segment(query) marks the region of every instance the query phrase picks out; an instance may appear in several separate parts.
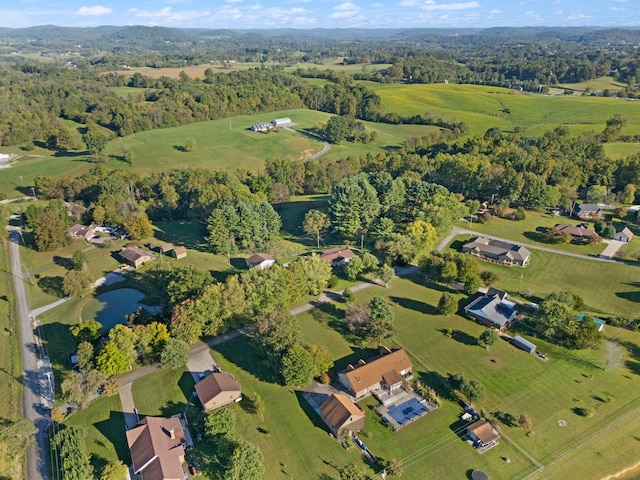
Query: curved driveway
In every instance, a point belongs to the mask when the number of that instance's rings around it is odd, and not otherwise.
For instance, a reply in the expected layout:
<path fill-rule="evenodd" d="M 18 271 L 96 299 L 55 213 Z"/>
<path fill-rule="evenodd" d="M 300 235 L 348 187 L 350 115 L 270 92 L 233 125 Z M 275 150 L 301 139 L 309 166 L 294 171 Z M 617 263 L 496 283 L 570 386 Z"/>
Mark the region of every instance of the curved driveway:
<path fill-rule="evenodd" d="M 323 148 L 318 152 L 309 157 L 307 160 L 315 159 L 325 154 L 330 150 L 331 146 L 328 142 L 315 135 L 302 131 L 295 130 L 287 126 L 281 127 L 290 132 L 299 134 L 314 140 L 320 141 L 323 145 Z"/>

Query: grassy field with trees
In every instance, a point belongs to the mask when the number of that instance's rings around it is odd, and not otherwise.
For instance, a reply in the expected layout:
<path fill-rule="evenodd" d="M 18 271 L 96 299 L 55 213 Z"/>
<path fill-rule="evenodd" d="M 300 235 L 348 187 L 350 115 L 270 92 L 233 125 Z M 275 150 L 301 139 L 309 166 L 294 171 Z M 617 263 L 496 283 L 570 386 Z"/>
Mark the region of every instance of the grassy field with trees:
<path fill-rule="evenodd" d="M 382 99 L 382 111 L 402 113 L 406 115 L 419 114 L 430 111 L 440 115 L 448 115 L 469 124 L 471 134 L 483 134 L 488 128 L 495 127 L 510 131 L 515 127 L 521 127 L 526 135 L 537 136 L 562 124 L 566 124 L 574 135 L 588 131 L 601 132 L 607 119 L 618 113 L 630 120 L 624 133 L 635 134 L 640 133 L 640 114 L 634 102 L 627 102 L 612 98 L 567 96 L 569 97 L 533 95 L 502 88 L 469 85 L 447 84 L 410 85 L 398 84 L 383 84 L 372 82 L 361 82 L 368 88 L 376 92 Z"/>
<path fill-rule="evenodd" d="M 593 350 L 568 351 L 548 343 L 525 330 L 518 332 L 535 342 L 550 359 L 544 362 L 515 348 L 502 340 L 488 348 L 480 346 L 477 340 L 484 328 L 458 315 L 439 315 L 435 309 L 443 288 L 413 277 L 393 280 L 389 288 L 373 287 L 357 294 L 355 303 L 365 303 L 378 294 L 389 300 L 395 313 L 395 335 L 388 345 L 405 347 L 412 358 L 416 378 L 435 389 L 443 400 L 441 407 L 398 432 L 393 432 L 383 425 L 372 409 L 377 403 L 372 399 L 361 402 L 367 416 L 363 439 L 372 452 L 385 460 L 395 458 L 404 464 L 404 478 L 423 479 L 425 464 L 433 477 L 464 476 L 469 469 L 481 468 L 498 479 L 547 478 L 551 471 L 560 475 L 574 470 L 601 476 L 626 467 L 636 425 L 640 425 L 634 409 L 634 389 L 630 388 L 638 372 L 637 348 L 638 334 L 607 326 L 605 332 L 608 341 L 616 343 L 619 349 L 618 363 L 605 369 L 608 354 L 606 344 Z M 241 384 L 246 401 L 230 407 L 236 412 L 238 433 L 264 452 L 267 478 L 301 477 L 311 472 L 338 479 L 338 471 L 348 463 L 361 464 L 355 447 L 345 450 L 329 436 L 325 427 L 297 390 L 275 384 L 261 362 L 256 362 L 250 340 L 245 336 L 216 347 L 211 353 L 223 370 L 232 372 Z M 499 446 L 480 456 L 459 437 L 461 407 L 448 394 L 447 377 L 455 372 L 479 381 L 484 387 L 484 396 L 473 404 L 496 420 L 503 437 Z M 344 320 L 345 304 L 331 304 L 299 316 L 304 338 L 330 348 L 337 370 L 373 353 L 370 344 L 357 342 L 347 333 Z M 188 372 L 179 371 L 155 373 L 135 382 L 133 389 L 137 407 L 142 415 L 166 414 L 185 410 L 193 382 Z M 117 413 L 98 413 L 97 407 L 105 408 L 104 400 L 72 418 L 75 425 L 83 425 L 90 431 L 89 442 L 92 453 L 112 461 L 122 453 L 123 433 L 116 435 L 108 420 L 116 421 Z M 517 425 L 513 419 L 524 413 L 531 418 L 531 433 Z M 264 403 L 264 421 L 251 408 L 250 403 L 258 395 Z M 167 386 L 161 395 L 147 395 L 147 391 L 159 382 Z M 597 455 L 584 455 L 587 439 L 597 445 Z M 463 305 L 467 297 L 453 293 Z M 197 418 L 195 402 L 188 410 Z M 586 409 L 591 416 L 580 416 L 581 409 Z M 566 427 L 559 426 L 560 419 L 567 422 Z M 545 469 L 534 474 L 543 465 Z"/>

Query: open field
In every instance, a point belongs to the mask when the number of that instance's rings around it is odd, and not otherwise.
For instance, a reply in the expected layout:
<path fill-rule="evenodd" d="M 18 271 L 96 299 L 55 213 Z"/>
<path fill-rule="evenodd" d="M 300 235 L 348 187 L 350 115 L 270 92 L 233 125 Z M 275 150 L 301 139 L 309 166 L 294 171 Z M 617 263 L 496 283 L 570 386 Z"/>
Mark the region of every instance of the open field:
<path fill-rule="evenodd" d="M 614 159 L 618 159 L 625 158 L 631 155 L 636 155 L 640 153 L 640 144 L 636 143 L 617 142 L 615 143 L 610 143 L 604 144 L 604 148 L 606 155 Z"/>
<path fill-rule="evenodd" d="M 18 418 L 21 412 L 22 386 L 20 382 L 21 372 L 21 360 L 19 331 L 15 309 L 12 275 L 6 240 L 2 239 L 0 243 L 0 283 L 0 329 L 2 333 L 0 337 L 0 370 L 3 374 L 0 383 L 0 396 L 3 400 L 0 404 L 0 418 L 13 420 Z"/>
<path fill-rule="evenodd" d="M 192 78 L 204 78 L 206 69 L 210 69 L 215 73 L 227 73 L 239 70 L 247 70 L 253 68 L 258 68 L 278 66 L 284 66 L 285 71 L 294 71 L 300 68 L 305 69 L 312 68 L 316 68 L 321 71 L 327 69 L 350 74 L 354 73 L 379 71 L 388 68 L 391 64 L 374 64 L 366 63 L 362 64 L 346 65 L 342 64 L 343 58 L 328 59 L 324 64 L 319 65 L 306 63 L 284 64 L 273 62 L 250 62 L 234 63 L 225 65 L 217 64 L 209 64 L 170 68 L 137 67 L 113 72 L 108 72 L 128 76 L 132 76 L 137 73 L 153 78 L 159 78 L 163 76 L 171 78 L 178 78 L 182 71 Z"/>
<path fill-rule="evenodd" d="M 587 310 L 595 315 L 610 316 L 623 315 L 636 317 L 640 300 L 640 267 L 636 266 L 591 260 L 586 260 L 534 250 L 532 250 L 530 264 L 524 268 L 503 266 L 489 262 L 481 262 L 481 269 L 495 272 L 500 279 L 495 286 L 516 294 L 520 293 L 539 302 L 550 293 L 556 291 L 570 291 L 583 297 Z M 457 250 L 470 236 L 466 235 L 455 238 L 452 246 Z"/>
<path fill-rule="evenodd" d="M 456 118 L 469 124 L 471 134 L 482 134 L 490 127 L 498 127 L 504 130 L 511 130 L 516 126 L 523 127 L 525 135 L 539 135 L 561 124 L 566 124 L 573 133 L 590 130 L 599 132 L 604 129 L 606 120 L 618 114 L 628 118 L 630 123 L 623 129 L 623 134 L 633 134 L 640 133 L 640 111 L 637 102 L 613 98 L 572 96 L 571 97 L 534 95 L 501 88 L 470 85 L 444 84 L 419 85 L 383 84 L 372 82 L 361 82 L 368 88 L 373 90 L 382 98 L 382 110 L 408 115 L 422 114 L 428 111 Z"/>
<path fill-rule="evenodd" d="M 505 238 L 516 242 L 542 246 L 543 247 L 585 255 L 598 255 L 607 247 L 604 242 L 596 245 L 580 244 L 554 244 L 546 243 L 544 235 L 546 230 L 557 224 L 566 224 L 577 225 L 583 222 L 564 216 L 559 216 L 547 213 L 532 211 L 527 211 L 525 220 L 517 221 L 495 217 L 483 224 L 479 223 L 471 223 L 463 221 L 458 222 L 458 226 L 478 232 L 478 234 Z M 587 222 L 587 227 L 593 230 L 593 223 Z"/>
<path fill-rule="evenodd" d="M 558 87 L 570 89 L 577 91 L 582 91 L 589 89 L 594 92 L 601 92 L 606 89 L 612 91 L 617 91 L 626 87 L 627 84 L 620 82 L 609 76 L 605 76 L 597 78 L 578 83 L 559 84 Z"/>

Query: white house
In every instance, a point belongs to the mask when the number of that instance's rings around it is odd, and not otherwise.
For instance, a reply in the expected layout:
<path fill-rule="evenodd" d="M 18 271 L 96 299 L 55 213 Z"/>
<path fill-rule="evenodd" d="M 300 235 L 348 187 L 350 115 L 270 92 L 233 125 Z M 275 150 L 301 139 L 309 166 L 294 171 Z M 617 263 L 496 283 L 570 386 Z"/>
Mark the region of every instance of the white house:
<path fill-rule="evenodd" d="M 280 118 L 272 120 L 271 123 L 274 127 L 276 127 L 292 123 L 290 118 L 286 117 L 282 118 Z"/>
<path fill-rule="evenodd" d="M 628 227 L 624 227 L 616 232 L 615 236 L 612 238 L 615 240 L 621 241 L 627 243 L 631 241 L 634 235 Z"/>
<path fill-rule="evenodd" d="M 266 253 L 257 253 L 246 259 L 246 263 L 248 268 L 256 268 L 263 269 L 271 267 L 275 262 L 274 257 Z"/>

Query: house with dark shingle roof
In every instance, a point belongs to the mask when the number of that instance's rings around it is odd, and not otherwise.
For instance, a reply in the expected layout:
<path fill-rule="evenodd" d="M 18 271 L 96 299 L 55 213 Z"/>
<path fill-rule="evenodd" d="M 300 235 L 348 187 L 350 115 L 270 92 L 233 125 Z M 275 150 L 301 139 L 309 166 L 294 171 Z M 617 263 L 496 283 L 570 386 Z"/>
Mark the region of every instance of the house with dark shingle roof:
<path fill-rule="evenodd" d="M 145 263 L 150 261 L 153 259 L 150 253 L 143 250 L 138 247 L 127 247 L 120 251 L 119 255 L 123 260 L 126 263 L 134 267 L 134 268 L 138 268 Z"/>
<path fill-rule="evenodd" d="M 246 259 L 246 263 L 248 268 L 256 268 L 263 269 L 271 267 L 276 261 L 274 257 L 269 254 L 265 253 L 256 253 Z"/>
<path fill-rule="evenodd" d="M 482 259 L 507 265 L 517 265 L 523 267 L 529 263 L 530 258 L 530 254 L 529 250 L 520 245 L 488 238 L 484 237 L 475 237 L 462 246 L 462 252 L 474 255 Z"/>
<path fill-rule="evenodd" d="M 205 411 L 207 411 L 242 400 L 241 388 L 233 375 L 225 372 L 213 372 L 207 376 L 195 385 L 196 391 Z"/>
<path fill-rule="evenodd" d="M 501 331 L 509 327 L 516 315 L 515 304 L 508 300 L 508 293 L 491 288 L 486 294 L 478 297 L 468 305 L 464 309 L 466 313 L 475 318 L 477 322 L 489 327 L 496 328 Z"/>
<path fill-rule="evenodd" d="M 344 370 L 338 373 L 338 380 L 357 400 L 372 394 L 375 389 L 384 389 L 392 393 L 402 387 L 402 381 L 412 379 L 412 363 L 403 348 L 392 351 L 386 347 L 382 347 L 378 356 L 366 360 L 360 360 L 356 366 L 350 365 Z"/>
<path fill-rule="evenodd" d="M 132 469 L 136 479 L 149 480 L 182 480 L 186 477 L 183 467 L 185 460 L 186 437 L 179 418 L 145 417 L 138 425 L 126 432 L 127 443 L 130 450 L 132 462 Z"/>
<path fill-rule="evenodd" d="M 350 260 L 355 254 L 351 249 L 347 248 L 336 247 L 327 250 L 323 252 L 319 257 L 320 260 L 328 262 L 333 266 L 339 267 L 344 265 L 350 261 Z"/>
<path fill-rule="evenodd" d="M 583 203 L 581 204 L 574 202 L 572 205 L 571 214 L 575 217 L 581 219 L 598 219 L 603 218 L 605 213 L 603 209 L 596 204 Z"/>
<path fill-rule="evenodd" d="M 325 400 L 320 407 L 321 417 L 337 440 L 341 440 L 345 436 L 358 432 L 364 428 L 365 414 L 345 395 L 334 393 Z"/>
<path fill-rule="evenodd" d="M 557 224 L 552 228 L 558 231 L 564 233 L 571 235 L 572 239 L 580 241 L 588 241 L 590 238 L 598 236 L 596 232 L 587 228 L 587 226 L 583 223 L 575 226 L 571 225 L 563 224 Z"/>

